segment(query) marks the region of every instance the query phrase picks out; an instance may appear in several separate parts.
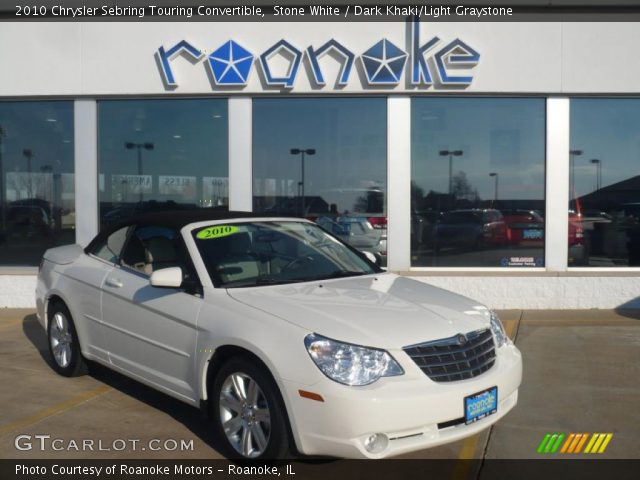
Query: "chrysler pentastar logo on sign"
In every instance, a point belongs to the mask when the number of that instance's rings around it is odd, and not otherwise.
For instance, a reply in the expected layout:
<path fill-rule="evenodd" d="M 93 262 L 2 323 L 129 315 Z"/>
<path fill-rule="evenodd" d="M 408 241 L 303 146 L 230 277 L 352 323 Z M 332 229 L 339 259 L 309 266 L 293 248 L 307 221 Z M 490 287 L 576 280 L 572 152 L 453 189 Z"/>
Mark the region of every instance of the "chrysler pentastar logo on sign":
<path fill-rule="evenodd" d="M 319 47 L 308 46 L 304 51 L 283 39 L 268 48 L 257 57 L 245 46 L 231 39 L 211 52 L 208 56 L 200 48 L 183 39 L 167 49 L 162 45 L 156 53 L 164 83 L 169 88 L 177 88 L 178 82 L 172 67 L 172 61 L 179 56 L 187 57 L 193 64 L 205 61 L 211 75 L 212 81 L 217 87 L 242 87 L 247 85 L 254 64 L 260 69 L 266 86 L 293 89 L 304 56 L 308 59 L 311 81 L 320 88 L 326 87 L 326 80 L 319 62 L 320 58 L 330 53 L 342 63 L 334 86 L 341 88 L 349 83 L 354 65 L 358 58 L 362 66 L 363 83 L 370 86 L 394 86 L 399 84 L 409 60 L 409 82 L 412 86 L 441 88 L 454 86 L 465 87 L 471 84 L 473 76 L 457 74 L 462 69 L 471 69 L 479 63 L 480 54 L 466 43 L 457 38 L 441 47 L 441 38 L 434 37 L 422 44 L 420 38 L 420 23 L 418 18 L 406 23 L 410 30 L 409 53 L 386 38 L 379 40 L 358 56 L 337 40 L 331 39 Z M 286 73 L 282 75 L 274 74 L 270 62 L 272 57 L 284 53 L 289 63 Z"/>

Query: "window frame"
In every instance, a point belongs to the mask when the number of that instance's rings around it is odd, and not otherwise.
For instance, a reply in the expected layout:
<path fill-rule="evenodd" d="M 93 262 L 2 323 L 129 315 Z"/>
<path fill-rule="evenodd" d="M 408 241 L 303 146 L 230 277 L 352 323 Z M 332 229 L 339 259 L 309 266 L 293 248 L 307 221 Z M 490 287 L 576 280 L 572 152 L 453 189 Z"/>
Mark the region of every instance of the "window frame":
<path fill-rule="evenodd" d="M 175 233 L 178 244 L 185 254 L 186 264 L 186 272 L 183 270 L 183 276 L 188 275 L 193 278 L 185 285 L 185 281 L 183 277 L 183 282 L 180 287 L 176 289 L 188 294 L 202 296 L 203 292 L 203 286 L 187 245 L 183 236 L 181 230 L 159 224 L 151 225 L 143 225 L 134 223 L 128 226 L 129 229 L 126 240 L 122 248 L 121 253 L 125 251 L 137 229 L 140 228 L 154 227 L 168 229 Z M 124 271 L 148 280 L 152 276 L 135 269 L 123 263 L 120 254 L 116 267 Z"/>
<path fill-rule="evenodd" d="M 85 254 L 93 258 L 103 262 L 109 265 L 115 266 L 119 266 L 121 256 L 129 240 L 131 233 L 132 229 L 132 225 L 126 225 L 114 231 L 108 236 L 98 243 L 90 242 L 92 243 L 85 248 Z M 127 229 L 125 236 L 125 240 L 122 245 L 119 252 L 116 254 L 116 262 L 113 262 L 97 255 L 95 251 L 107 245 L 110 237 L 123 229 Z"/>
<path fill-rule="evenodd" d="M 29 104 L 37 103 L 42 104 L 66 103 L 70 104 L 72 119 L 71 130 L 73 134 L 72 144 L 75 145 L 78 141 L 78 122 L 75 115 L 77 99 L 63 96 L 44 97 L 34 96 L 26 96 L 24 97 L 7 97 L 0 99 L 0 103 Z M 72 173 L 74 177 L 73 186 L 73 193 L 74 197 L 73 206 L 73 212 L 75 216 L 73 231 L 73 243 L 66 243 L 56 244 L 48 248 L 70 245 L 79 243 L 78 236 L 78 225 L 79 223 L 77 213 L 78 199 L 77 176 L 78 172 L 77 168 L 76 153 L 74 148 L 72 160 Z M 0 264 L 0 275 L 33 275 L 39 272 L 38 261 L 34 264 L 23 263 L 21 264 Z M 0 174 L 0 180 L 6 184 L 8 171 L 6 167 L 3 153 L 0 153 L 1 161 L 3 170 Z M 0 206 L 5 199 L 7 208 L 10 202 L 6 198 L 6 189 L 1 189 L 5 194 L 5 198 L 0 200 Z"/>
<path fill-rule="evenodd" d="M 410 173 L 406 171 L 410 162 L 405 141 L 398 141 L 406 138 L 406 127 L 410 125 L 410 99 L 426 96 L 453 96 L 457 93 L 422 93 L 418 92 L 398 93 L 392 91 L 379 94 L 364 92 L 346 93 L 350 96 L 384 96 L 387 100 L 387 142 L 389 150 L 394 156 L 393 169 L 387 168 L 387 202 L 389 247 L 388 251 L 389 269 L 413 276 L 455 276 L 474 275 L 527 277 L 552 276 L 628 276 L 640 273 L 640 267 L 569 267 L 566 258 L 555 258 L 554 252 L 558 246 L 545 248 L 545 267 L 418 267 L 410 266 L 410 250 L 404 246 L 403 238 L 406 229 L 407 247 L 409 242 L 410 212 L 399 211 L 395 206 L 407 203 L 402 197 L 409 188 Z M 158 96 L 144 95 L 128 95 L 56 98 L 50 100 L 70 100 L 74 105 L 76 200 L 76 242 L 86 246 L 99 233 L 99 218 L 97 138 L 97 102 L 105 100 L 137 100 L 158 98 Z M 513 94 L 488 94 L 466 92 L 456 94 L 467 98 L 480 97 L 503 98 L 541 98 L 546 101 L 546 174 L 545 199 L 548 206 L 561 201 L 565 203 L 569 195 L 558 194 L 564 187 L 558 178 L 550 177 L 548 165 L 552 165 L 556 177 L 568 176 L 568 155 L 563 159 L 564 144 L 569 145 L 569 114 L 564 112 L 562 104 L 575 98 L 638 99 L 638 94 L 607 95 L 552 92 Z M 222 95 L 216 97 L 227 101 L 229 121 L 228 167 L 229 177 L 229 204 L 231 210 L 250 210 L 253 200 L 251 167 L 252 163 L 252 99 L 258 98 L 282 97 L 276 93 L 266 91 L 264 94 Z M 37 275 L 38 266 L 20 266 L 2 265 L 0 271 L 1 275 Z M 552 235 L 549 222 L 557 213 L 545 215 L 545 236 L 550 243 L 560 241 L 560 237 Z M 292 98 L 303 96 L 328 98 L 345 94 L 310 94 L 293 94 Z M 40 100 L 36 97 L 25 97 L 20 99 L 7 97 L 7 101 Z M 211 95 L 188 94 L 179 98 L 204 98 Z M 201 275 L 196 259 L 196 272 Z M 396 126 L 391 124 L 399 120 Z"/>
<path fill-rule="evenodd" d="M 531 267 L 515 266 L 511 267 L 493 266 L 412 266 L 412 249 L 409 239 L 406 255 L 407 266 L 400 271 L 421 276 L 430 273 L 452 273 L 456 275 L 466 272 L 474 274 L 486 273 L 491 274 L 498 273 L 508 276 L 524 276 L 528 273 L 535 277 L 542 273 L 558 271 L 550 265 L 548 253 L 552 250 L 548 246 L 548 226 L 550 190 L 550 180 L 549 169 L 550 159 L 553 155 L 549 148 L 551 137 L 555 132 L 549 128 L 549 118 L 554 112 L 550 112 L 550 100 L 556 100 L 553 94 L 539 94 L 507 94 L 503 95 L 495 94 L 436 95 L 412 94 L 399 97 L 409 99 L 402 112 L 406 123 L 409 127 L 409 143 L 407 155 L 403 160 L 406 164 L 401 166 L 406 173 L 407 181 L 402 192 L 394 189 L 393 193 L 389 189 L 388 194 L 389 202 L 400 194 L 410 197 L 410 184 L 412 179 L 412 116 L 413 112 L 412 107 L 414 100 L 425 98 L 472 99 L 476 98 L 489 99 L 541 99 L 544 103 L 544 116 L 543 120 L 544 136 L 544 172 L 543 179 L 544 183 L 545 225 L 545 237 L 543 249 L 544 267 Z M 410 239 L 410 218 L 412 207 L 407 210 L 407 231 Z M 391 238 L 395 236 L 390 225 L 397 223 L 389 221 L 388 237 Z M 392 246 L 395 242 L 389 241 L 388 257 L 392 257 L 391 250 Z M 567 271 L 566 258 L 565 264 L 561 271 Z M 411 205 L 410 198 L 407 204 Z M 388 211 L 392 209 L 387 205 Z"/>
<path fill-rule="evenodd" d="M 604 276 L 612 276 L 617 273 L 623 276 L 640 272 L 640 266 L 625 266 L 615 267 L 607 266 L 603 267 L 591 266 L 570 266 L 568 263 L 568 254 L 565 259 L 567 272 L 574 276 L 578 274 L 587 274 L 584 276 L 595 276 L 594 273 L 600 273 Z M 576 99 L 599 100 L 633 100 L 640 101 L 640 96 L 636 95 L 622 95 L 618 96 L 606 95 L 580 95 L 570 94 L 565 97 L 568 102 L 569 114 L 570 119 L 571 102 Z M 567 194 L 565 200 L 568 210 L 570 202 L 570 184 L 571 166 L 568 162 L 567 173 Z M 567 133 L 567 143 L 569 146 L 568 151 L 571 147 L 571 120 L 569 120 L 569 127 Z M 567 234 L 566 240 L 568 244 L 569 238 Z M 569 156 L 567 155 L 567 163 Z"/>
<path fill-rule="evenodd" d="M 177 103 L 186 100 L 217 100 L 225 103 L 226 113 L 226 125 L 227 133 L 225 137 L 227 141 L 226 175 L 228 186 L 227 206 L 231 209 L 232 198 L 236 191 L 232 188 L 231 173 L 231 158 L 236 155 L 232 150 L 232 139 L 231 130 L 233 125 L 232 118 L 232 97 L 225 95 L 216 96 L 191 94 L 182 96 L 157 96 L 149 95 L 127 96 L 120 95 L 114 96 L 97 96 L 89 100 L 93 105 L 91 120 L 94 131 L 91 146 L 94 157 L 95 177 L 92 185 L 95 189 L 95 203 L 92 213 L 95 217 L 95 221 L 91 221 L 96 225 L 95 235 L 101 230 L 102 218 L 101 210 L 102 196 L 104 192 L 99 191 L 100 174 L 105 175 L 105 192 L 106 190 L 106 173 L 101 171 L 100 138 L 100 104 L 115 102 L 126 102 L 163 101 Z M 82 100 L 76 99 L 75 104 L 76 110 Z M 242 140 L 246 142 L 246 137 L 242 135 Z M 138 214 L 129 218 L 137 218 Z M 152 177 L 158 174 L 150 173 Z M 193 201 L 198 203 L 198 197 Z M 126 218 L 119 221 L 127 221 Z M 77 170 L 78 162 L 75 164 Z"/>
<path fill-rule="evenodd" d="M 352 99 L 359 100 L 379 100 L 382 104 L 384 101 L 385 119 L 385 123 L 384 127 L 385 135 L 385 155 L 384 164 L 385 178 L 384 187 L 374 186 L 370 190 L 384 190 L 383 211 L 381 214 L 375 213 L 362 213 L 361 216 L 374 216 L 378 215 L 389 216 L 389 170 L 390 142 L 388 133 L 389 117 L 389 109 L 388 100 L 391 96 L 388 94 L 381 95 L 377 94 L 362 94 L 355 92 L 349 92 L 342 95 L 320 95 L 314 94 L 292 95 L 285 96 L 269 94 L 263 95 L 255 95 L 251 96 L 251 109 L 250 126 L 251 136 L 248 141 L 249 149 L 251 153 L 251 163 L 250 176 L 251 188 L 248 193 L 250 198 L 244 200 L 249 202 L 251 211 L 255 211 L 255 182 L 257 178 L 255 175 L 255 144 L 254 133 L 257 129 L 255 113 L 255 101 L 270 100 L 290 101 L 303 100 L 315 100 L 320 102 L 328 100 L 348 100 Z M 337 188 L 341 190 L 351 189 L 350 186 Z M 308 212 L 307 216 L 318 216 L 312 212 Z M 305 182 L 309 182 L 309 177 L 305 175 Z M 281 213 L 274 213 L 274 216 L 281 216 Z M 285 197 L 292 199 L 298 198 L 297 197 Z M 230 152 L 230 163 L 232 156 Z M 230 186 L 232 182 L 230 178 Z"/>

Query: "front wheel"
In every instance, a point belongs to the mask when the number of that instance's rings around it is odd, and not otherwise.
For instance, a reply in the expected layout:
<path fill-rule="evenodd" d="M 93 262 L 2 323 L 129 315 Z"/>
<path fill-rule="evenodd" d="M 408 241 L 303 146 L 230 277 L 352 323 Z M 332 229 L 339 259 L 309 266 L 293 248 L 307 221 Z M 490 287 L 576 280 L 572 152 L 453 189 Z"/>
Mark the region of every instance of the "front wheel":
<path fill-rule="evenodd" d="M 47 333 L 48 337 L 49 352 L 52 365 L 55 371 L 61 375 L 71 377 L 83 375 L 87 373 L 87 366 L 80 349 L 78 338 L 72 318 L 66 306 L 61 303 L 55 303 L 50 307 Z"/>
<path fill-rule="evenodd" d="M 281 459 L 290 457 L 290 447 L 288 426 L 285 409 L 275 382 L 263 368 L 244 358 L 238 357 L 229 360 L 219 371 L 214 381 L 211 393 L 213 418 L 217 434 L 227 448 L 229 457 L 244 459 Z"/>

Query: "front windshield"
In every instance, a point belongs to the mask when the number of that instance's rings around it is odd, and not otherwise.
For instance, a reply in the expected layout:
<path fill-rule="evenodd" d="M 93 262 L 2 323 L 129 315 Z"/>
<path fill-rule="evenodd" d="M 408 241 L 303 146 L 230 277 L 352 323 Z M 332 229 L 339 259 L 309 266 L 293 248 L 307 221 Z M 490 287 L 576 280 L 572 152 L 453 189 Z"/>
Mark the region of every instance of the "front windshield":
<path fill-rule="evenodd" d="M 342 243 L 314 224 L 294 221 L 255 221 L 257 222 L 218 224 L 196 229 L 192 233 L 206 267 L 215 285 L 228 288 L 278 284 L 354 276 L 377 273 L 378 269 Z"/>

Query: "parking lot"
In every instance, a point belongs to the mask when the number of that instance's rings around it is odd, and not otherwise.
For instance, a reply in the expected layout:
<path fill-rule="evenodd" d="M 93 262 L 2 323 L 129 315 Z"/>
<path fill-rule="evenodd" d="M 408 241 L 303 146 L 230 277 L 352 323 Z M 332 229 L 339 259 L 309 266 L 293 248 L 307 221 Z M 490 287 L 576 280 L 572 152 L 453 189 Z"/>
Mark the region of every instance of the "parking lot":
<path fill-rule="evenodd" d="M 0 458 L 94 458 L 205 459 L 220 458 L 208 424 L 199 411 L 120 375 L 98 367 L 89 376 L 69 379 L 58 376 L 48 365 L 45 334 L 31 310 L 2 310 L 0 314 L 0 403 Z M 517 407 L 489 431 L 454 444 L 410 454 L 406 458 L 540 458 L 537 448 L 547 433 L 613 433 L 611 441 L 599 458 L 640 458 L 640 418 L 637 414 L 640 397 L 640 312 L 586 311 L 499 311 L 507 330 L 523 353 L 524 376 Z M 594 458 L 588 454 L 581 453 L 573 457 Z"/>

